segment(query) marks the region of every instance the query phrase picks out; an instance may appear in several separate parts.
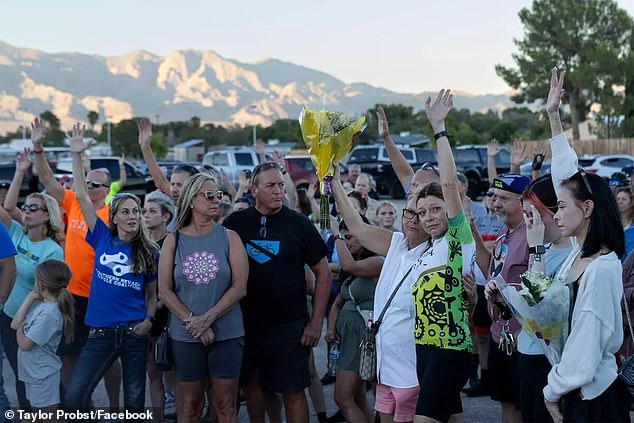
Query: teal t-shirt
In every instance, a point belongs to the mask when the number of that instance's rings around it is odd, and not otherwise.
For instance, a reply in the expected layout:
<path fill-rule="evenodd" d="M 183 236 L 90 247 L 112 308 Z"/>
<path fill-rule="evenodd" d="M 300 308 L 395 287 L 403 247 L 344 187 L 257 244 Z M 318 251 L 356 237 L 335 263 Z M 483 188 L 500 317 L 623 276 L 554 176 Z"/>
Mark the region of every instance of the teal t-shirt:
<path fill-rule="evenodd" d="M 41 241 L 34 242 L 29 239 L 23 228 L 19 223 L 12 221 L 9 229 L 9 233 L 17 251 L 15 259 L 17 274 L 14 286 L 8 298 L 4 304 L 4 311 L 9 317 L 13 318 L 28 293 L 33 290 L 35 281 L 35 269 L 39 263 L 49 259 L 54 259 L 63 260 L 63 251 L 60 245 L 49 237 Z"/>

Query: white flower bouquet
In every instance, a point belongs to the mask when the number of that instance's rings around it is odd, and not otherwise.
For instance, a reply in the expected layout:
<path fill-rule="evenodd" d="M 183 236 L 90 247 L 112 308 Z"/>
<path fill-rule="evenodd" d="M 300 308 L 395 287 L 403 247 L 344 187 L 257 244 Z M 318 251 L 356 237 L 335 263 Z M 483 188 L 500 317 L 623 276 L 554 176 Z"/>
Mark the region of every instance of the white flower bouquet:
<path fill-rule="evenodd" d="M 508 285 L 499 275 L 495 280 L 497 286 L 510 309 L 520 323 L 524 332 L 542 345 L 545 354 L 552 366 L 559 363 L 563 349 L 569 330 L 570 294 L 569 287 L 557 278 L 550 278 L 542 273 L 532 272 L 527 272 L 522 275 L 522 288 L 518 291 L 514 286 Z"/>

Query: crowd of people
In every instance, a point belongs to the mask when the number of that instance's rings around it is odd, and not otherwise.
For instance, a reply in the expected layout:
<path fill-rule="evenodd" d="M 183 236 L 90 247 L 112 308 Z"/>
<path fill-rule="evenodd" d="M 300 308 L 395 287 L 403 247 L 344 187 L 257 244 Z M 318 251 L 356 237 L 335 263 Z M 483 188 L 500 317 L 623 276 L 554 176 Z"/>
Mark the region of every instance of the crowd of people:
<path fill-rule="evenodd" d="M 615 190 L 601 177 L 578 169 L 577 157 L 564 135 L 559 113 L 565 73 L 553 69 L 546 107 L 551 127 L 552 173 L 540 176 L 537 158 L 532 179 L 519 173 L 525 150 L 521 143 L 513 148 L 511 173 L 495 174 L 496 141 L 488 147 L 490 185 L 482 204 L 467 197 L 468 180 L 456 168 L 444 120 L 454 105 L 450 89 L 425 102 L 425 113 L 434 132 L 439 164 L 413 169 L 390 137 L 387 117 L 381 108 L 377 109 L 378 130 L 408 201 L 402 210 L 375 195 L 372 178 L 353 165 L 345 182 L 336 163 L 331 185 L 333 200 L 331 230 L 319 230 L 318 186 L 296 189 L 278 154 L 269 161 L 260 148 L 261 165 L 241 174 L 238 189 L 212 168 L 176 167 L 168 178 L 159 167 L 150 144 L 152 125 L 144 118 L 138 124 L 140 149 L 157 189 L 142 200 L 123 190 L 111 194 L 112 181 L 107 169 L 85 169 L 84 126 L 74 125 L 69 141 L 74 164 L 72 187 L 55 178 L 44 153 L 45 127 L 37 118 L 32 125 L 33 149 L 17 155 L 15 176 L 7 187 L 0 210 L 0 343 L 16 378 L 15 390 L 21 410 L 89 409 L 96 385 L 104 378 L 110 407 L 117 408 L 122 384 L 124 409 L 137 412 L 149 405 L 157 411 L 153 421 L 164 422 L 166 411 L 174 400 L 178 422 L 201 422 L 207 403 L 207 419 L 218 423 L 237 422 L 237 409 L 243 397 L 251 422 L 309 422 L 307 387 L 318 422 L 462 422 L 462 396 L 488 396 L 499 404 L 501 422 L 629 421 L 630 395 L 617 375 L 618 367 L 634 350 L 624 311 L 634 311 L 634 257 L 626 247 L 634 209 L 631 187 Z M 548 361 L 543 347 L 512 313 L 500 292 L 499 280 L 520 290 L 526 271 L 559 280 L 571 288 L 569 332 L 558 363 Z M 337 354 L 329 354 L 329 374 L 320 381 L 312 352 L 321 339 L 325 322 L 325 341 Z M 360 347 L 372 339 L 376 350 L 376 378 L 367 379 Z M 32 167 L 44 189 L 29 194 L 18 209 L 23 182 Z M 322 384 L 335 383 L 334 398 L 340 412 L 327 417 Z M 4 383 L 0 383 L 0 407 L 8 407 Z M 145 404 L 146 388 L 152 404 Z"/>

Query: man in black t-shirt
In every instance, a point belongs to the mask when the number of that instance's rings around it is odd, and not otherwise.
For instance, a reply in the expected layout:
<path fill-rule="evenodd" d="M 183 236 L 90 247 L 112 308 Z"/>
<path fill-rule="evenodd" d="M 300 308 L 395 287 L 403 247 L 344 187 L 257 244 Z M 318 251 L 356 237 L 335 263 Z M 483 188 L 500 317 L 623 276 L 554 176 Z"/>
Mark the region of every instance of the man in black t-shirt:
<path fill-rule="evenodd" d="M 283 206 L 284 182 L 281 168 L 277 163 L 267 162 L 255 167 L 251 191 L 256 201 L 256 206 L 232 214 L 223 222 L 224 226 L 237 232 L 245 245 L 249 260 L 249 276 L 246 296 L 241 303 L 244 316 L 245 334 L 245 345 L 241 378 L 241 384 L 244 388 L 251 421 L 264 421 L 264 409 L 254 405 L 262 402 L 260 389 L 281 393 L 286 407 L 286 418 L 288 422 L 305 422 L 309 420 L 308 408 L 304 390 L 310 383 L 308 361 L 311 348 L 318 343 L 330 290 L 331 278 L 326 258 L 328 250 L 317 230 L 307 218 Z M 306 300 L 305 263 L 309 266 L 316 277 L 313 312 L 309 321 Z"/>

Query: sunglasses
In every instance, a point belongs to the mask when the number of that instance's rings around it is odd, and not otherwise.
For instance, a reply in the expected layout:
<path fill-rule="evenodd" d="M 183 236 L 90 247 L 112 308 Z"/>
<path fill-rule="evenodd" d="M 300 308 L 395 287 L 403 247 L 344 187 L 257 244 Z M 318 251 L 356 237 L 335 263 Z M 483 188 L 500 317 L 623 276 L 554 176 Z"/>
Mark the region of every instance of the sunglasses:
<path fill-rule="evenodd" d="M 265 238 L 266 238 L 267 234 L 266 225 L 266 216 L 262 216 L 261 218 L 261 222 L 260 237 Z"/>
<path fill-rule="evenodd" d="M 420 168 L 422 170 L 428 170 L 433 172 L 436 176 L 440 176 L 438 169 L 430 163 L 429 162 L 425 162 Z"/>
<path fill-rule="evenodd" d="M 111 185 L 100 182 L 90 180 L 86 180 L 86 183 L 89 188 L 97 189 L 98 188 L 104 187 L 109 188 L 110 186 Z"/>
<path fill-rule="evenodd" d="M 410 220 L 414 219 L 419 220 L 419 216 L 417 212 L 407 208 L 404 208 L 402 212 L 402 217 L 407 219 Z"/>
<path fill-rule="evenodd" d="M 586 189 L 590 195 L 591 196 L 593 196 L 593 192 L 588 178 L 586 172 L 582 169 L 580 168 L 577 173 L 580 174 Z"/>
<path fill-rule="evenodd" d="M 284 171 L 281 165 L 276 162 L 266 162 L 256 166 L 252 174 L 252 181 L 256 181 L 255 180 L 257 176 L 260 172 L 272 169 L 276 169 L 280 171 Z"/>
<path fill-rule="evenodd" d="M 486 196 L 489 197 L 493 197 L 494 195 L 494 193 L 490 191 L 486 193 Z"/>
<path fill-rule="evenodd" d="M 223 199 L 224 193 L 223 191 L 205 191 L 198 193 L 204 196 L 207 200 L 215 200 L 213 199 L 221 200 Z"/>
<path fill-rule="evenodd" d="M 36 204 L 25 204 L 21 206 L 21 210 L 25 212 L 27 211 L 27 210 L 31 212 L 35 212 L 39 210 L 43 211 L 47 211 L 46 208 L 40 206 Z"/>
<path fill-rule="evenodd" d="M 173 169 L 172 173 L 188 173 L 191 175 L 189 176 L 194 175 L 200 173 L 198 169 L 196 167 L 189 165 L 178 165 Z"/>

